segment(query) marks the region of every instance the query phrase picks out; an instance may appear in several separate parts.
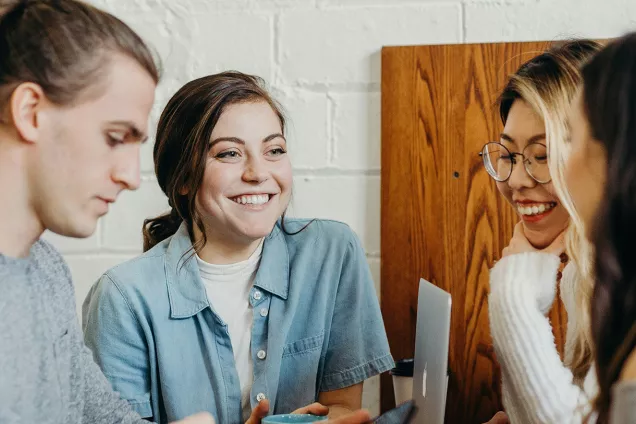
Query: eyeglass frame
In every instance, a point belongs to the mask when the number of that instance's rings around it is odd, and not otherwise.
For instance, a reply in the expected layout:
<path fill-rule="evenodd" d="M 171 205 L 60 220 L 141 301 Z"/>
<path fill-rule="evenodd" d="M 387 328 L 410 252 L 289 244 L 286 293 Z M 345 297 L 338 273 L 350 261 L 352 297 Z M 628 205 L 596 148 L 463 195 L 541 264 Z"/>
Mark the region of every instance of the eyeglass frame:
<path fill-rule="evenodd" d="M 501 143 L 496 141 L 488 142 L 483 146 L 478 154 L 482 159 L 482 164 L 486 170 L 489 176 L 498 182 L 507 182 L 512 175 L 516 161 L 515 156 L 521 156 L 525 171 L 533 180 L 539 184 L 547 184 L 552 181 L 552 177 L 546 181 L 540 181 L 536 178 L 533 175 L 526 166 L 528 158 L 522 153 L 518 152 L 512 152 L 506 147 Z M 512 159 L 512 164 L 508 176 L 504 179 L 498 179 L 489 172 L 485 162 L 484 149 L 491 144 L 496 144 L 500 146 L 507 151 L 510 155 Z M 529 144 L 524 147 L 523 152 L 525 152 L 527 148 L 533 145 L 538 145 L 543 146 L 547 152 L 547 147 L 544 143 L 534 142 Z"/>

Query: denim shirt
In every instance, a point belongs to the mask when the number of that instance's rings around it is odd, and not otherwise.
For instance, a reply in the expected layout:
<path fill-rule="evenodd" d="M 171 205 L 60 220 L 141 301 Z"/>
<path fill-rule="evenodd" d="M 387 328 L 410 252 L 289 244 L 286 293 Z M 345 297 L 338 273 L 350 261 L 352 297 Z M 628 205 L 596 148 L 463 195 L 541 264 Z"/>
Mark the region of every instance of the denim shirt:
<path fill-rule="evenodd" d="M 366 259 L 358 239 L 346 224 L 317 219 L 297 235 L 285 234 L 279 221 L 264 242 L 262 257 L 249 298 L 253 311 L 251 354 L 254 366 L 251 399 L 252 409 L 262 398 L 270 401 L 270 414 L 287 413 L 316 401 L 320 392 L 336 390 L 354 385 L 392 368 L 393 364 L 377 299 Z M 111 269 L 92 287 L 83 308 L 85 340 L 95 359 L 115 389 L 144 417 L 152 417 L 160 424 L 202 411 L 210 411 L 218 423 L 242 423 L 240 386 L 227 326 L 210 306 L 195 258 L 190 257 L 191 242 L 186 228 L 183 224 L 174 236 L 162 242 L 141 256 Z M 287 219 L 284 224 L 290 233 L 302 228 L 309 221 Z"/>

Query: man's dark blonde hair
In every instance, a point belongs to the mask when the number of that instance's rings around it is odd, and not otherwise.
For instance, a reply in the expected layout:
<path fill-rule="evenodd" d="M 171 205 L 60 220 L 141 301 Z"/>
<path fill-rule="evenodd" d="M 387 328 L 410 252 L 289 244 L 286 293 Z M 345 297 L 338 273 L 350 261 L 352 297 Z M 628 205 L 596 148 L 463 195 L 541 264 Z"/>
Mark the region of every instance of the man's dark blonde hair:
<path fill-rule="evenodd" d="M 41 86 L 48 99 L 56 104 L 67 105 L 75 102 L 91 88 L 98 87 L 102 82 L 113 54 L 122 54 L 136 61 L 157 83 L 160 77 L 158 68 L 153 56 L 144 41 L 126 24 L 112 15 L 86 3 L 75 0 L 34 0 L 6 1 L 0 0 L 0 105 L 5 105 L 16 87 L 25 82 L 32 82 Z"/>

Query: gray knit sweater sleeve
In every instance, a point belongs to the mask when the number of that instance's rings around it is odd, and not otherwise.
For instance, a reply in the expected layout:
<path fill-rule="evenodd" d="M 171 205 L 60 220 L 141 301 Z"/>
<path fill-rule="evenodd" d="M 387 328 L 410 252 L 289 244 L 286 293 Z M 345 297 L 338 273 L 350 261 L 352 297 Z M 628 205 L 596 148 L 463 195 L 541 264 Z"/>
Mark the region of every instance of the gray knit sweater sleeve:
<path fill-rule="evenodd" d="M 610 424 L 632 424 L 636 423 L 636 381 L 632 380 L 627 381 L 622 381 L 615 384 L 612 390 L 612 402 L 610 416 Z"/>
<path fill-rule="evenodd" d="M 91 352 L 85 347 L 76 314 L 74 291 L 69 270 L 61 256 L 51 245 L 42 240 L 34 245 L 28 258 L 18 259 L 0 255 L 0 422 L 9 424 L 29 423 L 146 424 L 112 389 L 93 360 Z"/>

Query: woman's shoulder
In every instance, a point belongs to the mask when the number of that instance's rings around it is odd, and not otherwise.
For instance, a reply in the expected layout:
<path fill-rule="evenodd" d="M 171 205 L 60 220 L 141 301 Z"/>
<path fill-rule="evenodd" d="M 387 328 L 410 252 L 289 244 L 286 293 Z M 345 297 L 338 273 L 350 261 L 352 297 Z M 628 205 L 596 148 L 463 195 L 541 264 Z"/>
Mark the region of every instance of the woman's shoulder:
<path fill-rule="evenodd" d="M 338 221 L 322 219 L 286 219 L 283 224 L 280 220 L 272 234 L 275 239 L 283 240 L 290 258 L 293 262 L 310 263 L 314 264 L 333 261 L 337 262 L 354 260 L 364 256 L 364 250 L 357 236 L 351 228 L 346 224 Z"/>
<path fill-rule="evenodd" d="M 614 384 L 612 388 L 612 400 L 610 416 L 610 423 L 614 424 L 631 423 L 636 422 L 636 408 L 633 407 L 636 402 L 636 380 L 632 379 L 627 380 L 621 380 Z"/>
<path fill-rule="evenodd" d="M 110 268 L 103 274 L 101 279 L 107 278 L 119 286 L 134 286 L 139 288 L 157 281 L 157 278 L 164 274 L 164 262 L 168 243 L 168 239 L 158 244 L 151 249 L 135 257 L 125 261 Z"/>
<path fill-rule="evenodd" d="M 356 242 L 357 236 L 348 224 L 336 220 L 322 219 L 286 218 L 277 223 L 277 229 L 290 243 L 316 243 L 324 245 L 338 244 Z"/>

